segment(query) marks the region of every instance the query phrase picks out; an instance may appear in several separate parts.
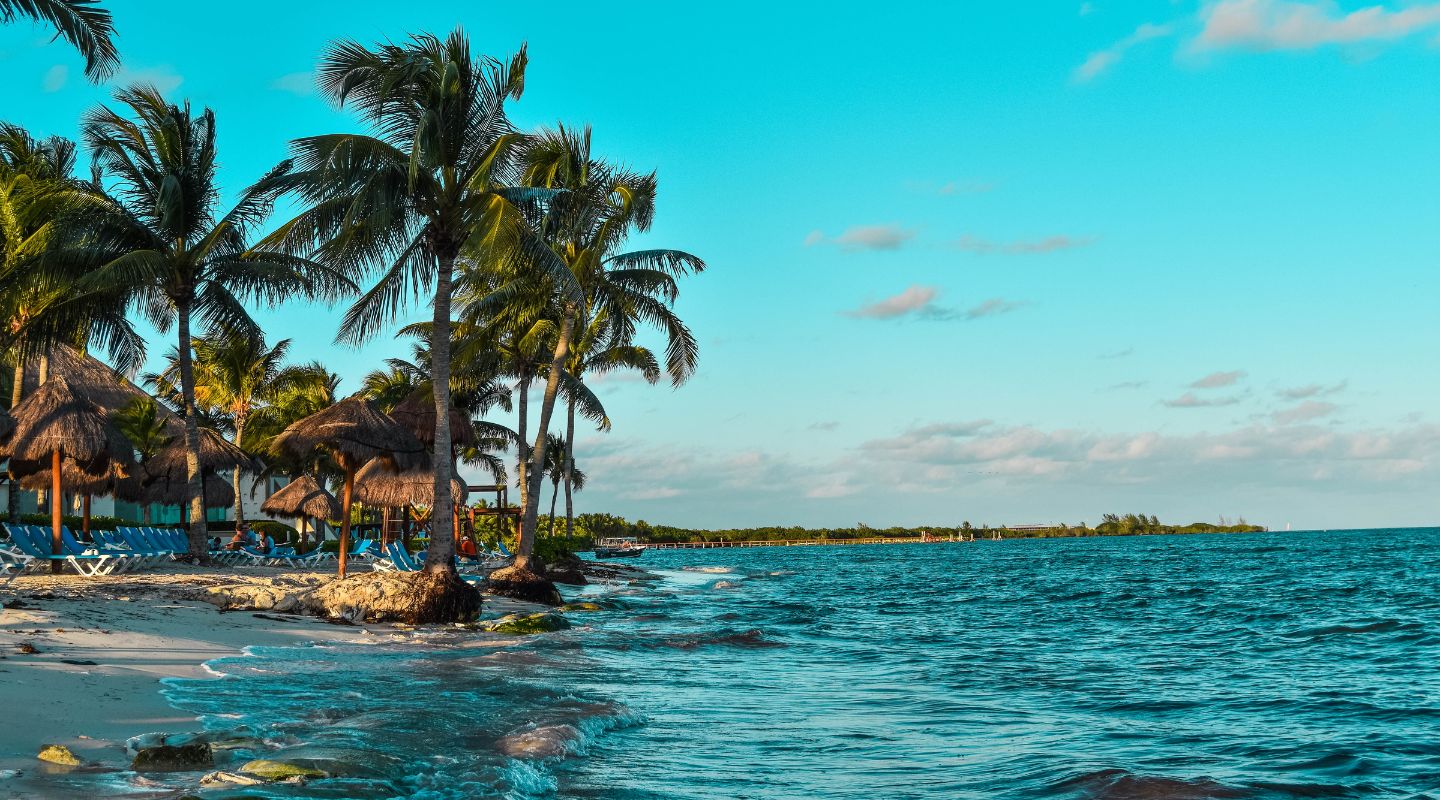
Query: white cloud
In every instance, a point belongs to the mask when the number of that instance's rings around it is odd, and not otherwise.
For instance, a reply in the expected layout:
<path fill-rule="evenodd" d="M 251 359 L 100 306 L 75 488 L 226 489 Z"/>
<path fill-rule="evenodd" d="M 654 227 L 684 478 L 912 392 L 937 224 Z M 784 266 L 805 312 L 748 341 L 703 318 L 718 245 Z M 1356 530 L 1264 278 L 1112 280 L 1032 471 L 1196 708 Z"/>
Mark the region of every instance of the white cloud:
<path fill-rule="evenodd" d="M 111 80 L 111 84 L 120 87 L 127 87 L 138 84 L 145 84 L 152 85 L 162 94 L 168 94 L 178 88 L 185 79 L 167 64 L 162 66 L 137 68 L 127 67 L 122 67 Z"/>
<path fill-rule="evenodd" d="M 63 88 L 67 82 L 69 69 L 67 65 L 61 64 L 56 64 L 46 72 L 42 82 L 42 87 L 45 92 L 56 92 Z"/>
<path fill-rule="evenodd" d="M 1221 388 L 1235 385 L 1248 374 L 1242 370 L 1229 371 L 1212 373 L 1197 380 L 1190 384 L 1190 388 L 1205 389 Z"/>
<path fill-rule="evenodd" d="M 1237 396 L 1213 397 L 1209 398 L 1201 397 L 1192 392 L 1187 392 L 1178 398 L 1162 401 L 1163 405 L 1173 408 L 1189 408 L 1216 407 L 1233 405 L 1239 402 L 1241 398 Z"/>
<path fill-rule="evenodd" d="M 939 292 L 934 287 L 917 285 L 912 285 L 899 294 L 862 306 L 858 309 L 842 312 L 844 316 L 867 319 L 892 319 L 918 313 L 933 308 L 931 304 Z"/>
<path fill-rule="evenodd" d="M 1420 3 L 1397 9 L 1375 4 L 1347 13 L 1333 2 L 1301 2 L 1297 0 L 1219 0 L 1201 11 L 1203 26 L 1193 45 L 1202 49 L 1244 48 L 1262 50 L 1304 50 L 1329 45 L 1398 40 L 1425 29 L 1440 27 L 1440 3 Z"/>
<path fill-rule="evenodd" d="M 871 225 L 853 227 L 847 230 L 834 240 L 843 250 L 897 250 L 914 236 L 914 231 L 908 230 L 892 225 Z"/>
<path fill-rule="evenodd" d="M 1054 235 L 1032 240 L 1019 240 L 1007 243 L 1000 243 L 967 234 L 950 243 L 954 248 L 965 251 L 980 254 L 986 254 L 999 251 L 1014 254 L 1041 254 L 1084 247 L 1093 243 L 1095 239 L 1091 237 L 1074 237 L 1066 235 Z"/>
<path fill-rule="evenodd" d="M 1339 407 L 1332 403 L 1321 401 L 1308 401 L 1291 408 L 1274 412 L 1271 416 L 1275 423 L 1281 425 L 1288 425 L 1311 421 L 1328 416 L 1337 411 Z"/>
<path fill-rule="evenodd" d="M 964 311 L 963 315 L 965 319 L 972 320 L 1008 313 L 1024 306 L 1024 302 L 1006 300 L 1002 298 L 992 298 Z"/>
<path fill-rule="evenodd" d="M 1276 394 L 1282 398 L 1290 400 L 1299 400 L 1316 397 L 1328 396 L 1344 390 L 1348 385 L 1348 381 L 1341 381 L 1333 385 L 1311 384 L 1300 386 L 1280 389 Z"/>
<path fill-rule="evenodd" d="M 1078 82 L 1089 82 L 1118 63 L 1130 49 L 1145 42 L 1170 35 L 1174 30 L 1173 26 L 1146 23 L 1139 26 L 1134 32 L 1105 49 L 1093 52 L 1087 58 L 1073 73 L 1073 79 Z"/>
<path fill-rule="evenodd" d="M 306 71 L 287 74 L 278 78 L 271 83 L 272 88 L 302 96 L 307 96 L 315 93 L 315 79 L 313 73 Z"/>

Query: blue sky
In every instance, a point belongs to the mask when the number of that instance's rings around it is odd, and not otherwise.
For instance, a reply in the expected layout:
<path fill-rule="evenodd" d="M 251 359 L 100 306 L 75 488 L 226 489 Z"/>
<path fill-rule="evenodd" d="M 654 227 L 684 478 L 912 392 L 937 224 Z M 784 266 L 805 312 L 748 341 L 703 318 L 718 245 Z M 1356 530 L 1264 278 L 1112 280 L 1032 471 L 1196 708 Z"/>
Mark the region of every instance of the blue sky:
<path fill-rule="evenodd" d="M 310 92 L 309 72 L 326 42 L 341 36 L 369 41 L 464 24 L 479 50 L 503 57 L 528 41 L 527 95 L 512 108 L 518 124 L 591 123 L 604 154 L 660 173 L 657 225 L 638 245 L 680 247 L 705 257 L 711 270 L 686 284 L 679 309 L 703 341 L 701 372 L 679 391 L 613 376 L 600 385 L 616 428 L 580 436 L 578 458 L 593 478 L 579 508 L 692 526 L 1096 522 L 1103 512 L 1143 512 L 1184 521 L 1240 516 L 1274 527 L 1434 524 L 1440 516 L 1440 429 L 1434 418 L 1440 289 L 1440 4 L 1222 0 L 1218 2 L 985 2 L 818 5 L 736 3 L 702 10 L 661 3 L 567 4 L 349 3 L 340 15 L 328 4 L 264 2 L 163 11 L 161 3 L 116 1 L 125 80 L 147 80 L 218 113 L 225 186 L 237 190 L 277 162 L 294 136 L 356 128 Z M 0 29 L 0 115 L 40 132 L 76 136 L 78 117 L 108 92 L 81 80 L 79 59 L 42 29 L 19 23 Z M 385 337 L 356 350 L 331 344 L 339 311 L 291 305 L 260 313 L 272 337 L 294 337 L 297 358 L 319 358 L 347 378 L 346 389 L 404 345 Z"/>

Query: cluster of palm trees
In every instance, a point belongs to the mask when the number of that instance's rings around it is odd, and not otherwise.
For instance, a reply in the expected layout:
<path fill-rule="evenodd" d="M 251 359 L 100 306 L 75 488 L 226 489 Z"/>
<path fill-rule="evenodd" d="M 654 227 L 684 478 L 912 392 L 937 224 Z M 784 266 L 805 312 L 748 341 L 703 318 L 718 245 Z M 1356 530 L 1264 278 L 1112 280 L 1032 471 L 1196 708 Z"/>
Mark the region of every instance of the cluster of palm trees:
<path fill-rule="evenodd" d="M 680 278 L 705 269 L 701 259 L 679 250 L 625 250 L 628 238 L 649 228 L 655 211 L 656 176 L 602 160 L 592 152 L 590 129 L 516 130 L 505 108 L 525 90 L 526 51 L 502 61 L 473 53 L 463 30 L 442 37 L 426 34 L 374 46 L 344 40 L 328 47 L 316 72 L 323 96 L 356 114 L 367 132 L 304 137 L 291 142 L 291 156 L 243 191 L 234 207 L 220 207 L 214 112 L 168 101 L 153 86 L 127 86 L 83 118 L 81 144 L 91 163 L 91 176 L 76 175 L 76 146 L 61 139 L 38 141 L 13 124 L 0 129 L 0 342 L 16 369 L 57 342 L 105 352 L 122 371 L 142 364 L 145 349 L 128 316 L 137 312 L 162 332 L 174 331 L 176 348 L 150 385 L 184 419 L 192 548 L 203 556 L 205 533 L 199 457 L 201 427 L 225 429 L 240 446 L 260 454 L 287 423 L 334 402 L 337 379 L 319 365 L 286 366 L 287 341 L 268 346 L 249 309 L 293 298 L 325 302 L 356 295 L 336 339 L 357 344 L 392 328 L 416 298 L 429 300 L 431 319 L 401 329 L 415 341 L 413 354 L 365 377 L 362 393 L 385 411 L 422 392 L 433 402 L 435 500 L 426 572 L 453 573 L 454 536 L 450 481 L 460 459 L 507 476 L 501 452 L 514 444 L 523 518 L 515 568 L 530 570 L 543 480 L 552 478 L 551 520 L 559 487 L 564 487 L 567 533 L 573 524 L 572 492 L 584 478 L 573 463 L 577 415 L 607 430 L 611 421 L 586 379 L 617 369 L 635 369 L 649 381 L 684 382 L 696 368 L 697 340 L 673 310 Z M 90 38 L 72 32 L 73 14 L 103 14 L 87 0 L 0 0 L 0 20 L 22 13 L 52 22 L 90 57 L 96 75 L 113 65 L 108 13 Z M 519 425 L 514 431 L 483 419 L 488 411 L 511 408 L 513 385 Z M 275 202 L 284 196 L 301 209 L 263 234 Z M 666 344 L 659 354 L 636 342 L 643 328 L 657 330 Z M 529 408 L 533 389 L 539 389 L 539 410 Z"/>

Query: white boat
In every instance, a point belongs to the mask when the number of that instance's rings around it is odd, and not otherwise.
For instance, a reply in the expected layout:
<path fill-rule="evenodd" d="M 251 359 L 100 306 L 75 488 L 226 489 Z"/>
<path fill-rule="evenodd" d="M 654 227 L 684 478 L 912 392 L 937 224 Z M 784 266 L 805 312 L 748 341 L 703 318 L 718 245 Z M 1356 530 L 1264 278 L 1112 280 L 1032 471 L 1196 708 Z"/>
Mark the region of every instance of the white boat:
<path fill-rule="evenodd" d="M 595 546 L 594 553 L 597 558 L 611 558 L 638 557 L 645 551 L 646 546 L 639 543 L 636 537 L 613 537 L 600 540 Z"/>

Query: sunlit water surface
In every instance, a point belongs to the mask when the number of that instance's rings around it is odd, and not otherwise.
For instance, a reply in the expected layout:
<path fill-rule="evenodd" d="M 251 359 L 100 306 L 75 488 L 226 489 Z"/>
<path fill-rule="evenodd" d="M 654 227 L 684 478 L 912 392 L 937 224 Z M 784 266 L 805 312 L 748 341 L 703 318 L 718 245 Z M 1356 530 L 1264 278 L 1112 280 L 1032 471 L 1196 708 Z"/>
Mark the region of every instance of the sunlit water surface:
<path fill-rule="evenodd" d="M 663 576 L 650 586 L 591 587 L 608 611 L 571 614 L 576 630 L 522 639 L 457 632 L 385 635 L 359 646 L 262 649 L 210 664 L 223 680 L 173 682 L 168 696 L 212 730 L 254 735 L 259 741 L 226 757 L 316 758 L 349 775 L 306 785 L 202 793 L 204 797 L 725 799 L 736 798 L 1159 798 L 1440 797 L 1440 530 L 1003 541 L 926 545 L 651 551 L 638 562 Z"/>

